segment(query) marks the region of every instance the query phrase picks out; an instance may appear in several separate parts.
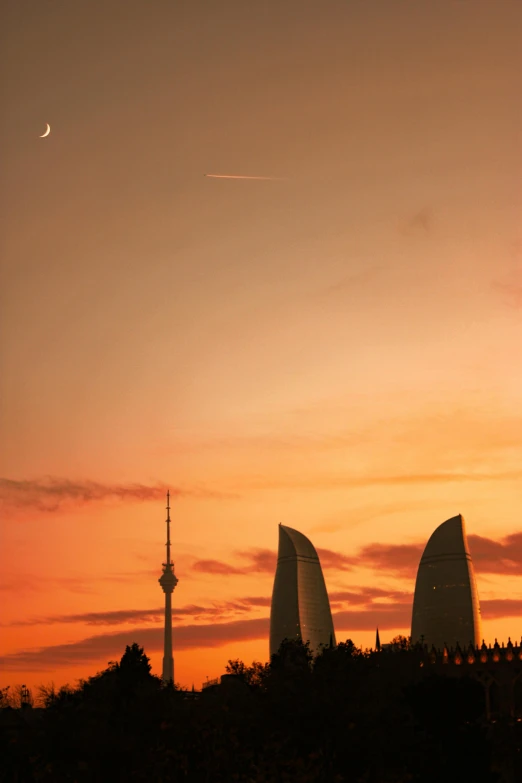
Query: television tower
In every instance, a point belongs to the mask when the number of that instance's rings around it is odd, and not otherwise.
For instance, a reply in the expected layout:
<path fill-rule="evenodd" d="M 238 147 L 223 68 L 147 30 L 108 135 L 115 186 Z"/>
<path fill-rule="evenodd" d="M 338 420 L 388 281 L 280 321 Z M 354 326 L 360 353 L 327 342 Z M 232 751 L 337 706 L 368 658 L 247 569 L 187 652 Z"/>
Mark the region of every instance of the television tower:
<path fill-rule="evenodd" d="M 171 599 L 172 593 L 178 582 L 178 578 L 174 575 L 174 565 L 171 560 L 170 521 L 170 493 L 168 490 L 167 495 L 167 517 L 166 521 L 167 527 L 166 561 L 163 565 L 163 573 L 159 580 L 158 580 L 165 594 L 164 649 L 162 676 L 163 683 L 166 684 L 170 682 L 174 683 L 174 664 L 172 642 L 172 603 Z"/>

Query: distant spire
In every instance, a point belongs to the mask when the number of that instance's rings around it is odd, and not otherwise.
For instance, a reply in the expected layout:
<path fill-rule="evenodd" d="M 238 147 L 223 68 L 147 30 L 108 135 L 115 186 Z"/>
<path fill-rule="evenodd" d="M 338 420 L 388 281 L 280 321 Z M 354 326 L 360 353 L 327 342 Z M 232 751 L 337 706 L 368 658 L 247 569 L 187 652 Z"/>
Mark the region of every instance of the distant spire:
<path fill-rule="evenodd" d="M 376 638 L 375 647 L 376 651 L 381 651 L 381 646 L 379 633 L 378 626 L 376 629 Z"/>
<path fill-rule="evenodd" d="M 167 554 L 166 563 L 168 567 L 171 563 L 171 553 L 170 549 L 171 545 L 170 536 L 170 489 L 167 492 L 167 508 L 166 506 L 167 514 L 167 521 L 166 519 L 167 527 L 167 539 L 166 546 Z"/>

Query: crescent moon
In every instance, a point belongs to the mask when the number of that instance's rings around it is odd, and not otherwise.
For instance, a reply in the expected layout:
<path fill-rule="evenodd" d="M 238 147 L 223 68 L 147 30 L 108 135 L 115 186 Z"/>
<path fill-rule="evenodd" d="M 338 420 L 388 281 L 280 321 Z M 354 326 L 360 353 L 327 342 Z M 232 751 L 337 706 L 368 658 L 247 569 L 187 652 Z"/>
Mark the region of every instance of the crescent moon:
<path fill-rule="evenodd" d="M 47 122 L 47 126 L 46 130 L 43 135 L 40 136 L 40 138 L 44 138 L 48 136 L 50 134 L 50 130 L 51 130 L 50 126 Z"/>

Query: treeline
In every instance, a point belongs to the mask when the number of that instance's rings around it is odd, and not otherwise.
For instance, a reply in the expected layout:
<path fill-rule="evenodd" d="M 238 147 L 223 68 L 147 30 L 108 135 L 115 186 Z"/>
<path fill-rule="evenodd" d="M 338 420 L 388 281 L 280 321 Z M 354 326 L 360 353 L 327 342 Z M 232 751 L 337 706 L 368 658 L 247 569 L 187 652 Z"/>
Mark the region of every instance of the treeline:
<path fill-rule="evenodd" d="M 137 644 L 127 647 L 120 661 L 74 687 L 42 688 L 37 697 L 43 708 L 4 709 L 0 711 L 0 780 L 16 783 L 41 781 L 177 783 L 183 781 L 214 783 L 300 783 L 438 783 L 445 779 L 486 783 L 519 783 L 522 766 L 522 723 L 488 724 L 483 720 L 484 696 L 481 685 L 471 679 L 426 676 L 404 638 L 379 654 L 362 651 L 349 640 L 313 659 L 306 644 L 287 641 L 269 663 L 229 661 L 223 684 L 207 688 L 196 696 L 173 686 L 165 687 L 151 672 L 148 656 Z"/>

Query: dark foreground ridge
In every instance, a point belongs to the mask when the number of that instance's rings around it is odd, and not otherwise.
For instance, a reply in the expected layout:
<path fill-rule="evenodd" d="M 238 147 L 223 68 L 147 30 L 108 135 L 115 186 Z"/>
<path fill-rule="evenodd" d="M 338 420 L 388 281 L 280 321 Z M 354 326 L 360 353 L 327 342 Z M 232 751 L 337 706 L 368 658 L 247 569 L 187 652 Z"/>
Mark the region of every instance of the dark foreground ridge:
<path fill-rule="evenodd" d="M 456 651 L 440 655 L 399 637 L 380 652 L 359 650 L 349 641 L 324 650 L 315 660 L 302 642 L 285 642 L 269 664 L 230 661 L 220 684 L 210 684 L 199 693 L 163 685 L 150 671 L 149 659 L 137 644 L 127 647 L 121 661 L 72 688 L 41 688 L 39 706 L 31 706 L 31 695 L 24 690 L 14 699 L 6 688 L 2 693 L 4 707 L 0 712 L 0 780 L 18 783 L 37 781 L 115 782 L 119 781 L 237 783 L 439 783 L 443 780 L 472 781 L 476 783 L 520 783 L 522 779 L 522 651 L 518 645 L 486 651 Z"/>

